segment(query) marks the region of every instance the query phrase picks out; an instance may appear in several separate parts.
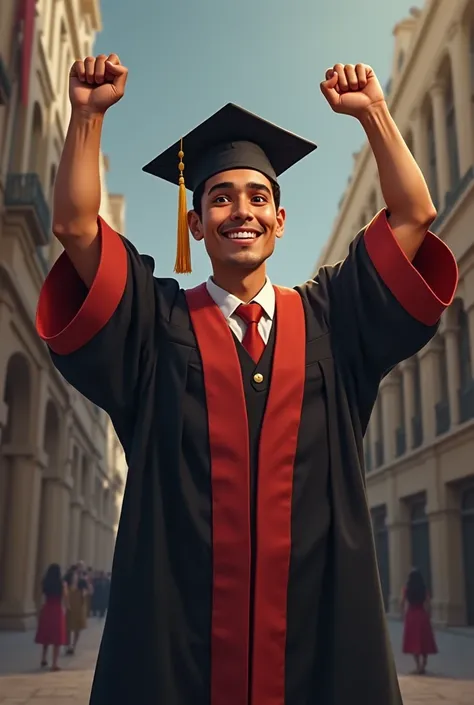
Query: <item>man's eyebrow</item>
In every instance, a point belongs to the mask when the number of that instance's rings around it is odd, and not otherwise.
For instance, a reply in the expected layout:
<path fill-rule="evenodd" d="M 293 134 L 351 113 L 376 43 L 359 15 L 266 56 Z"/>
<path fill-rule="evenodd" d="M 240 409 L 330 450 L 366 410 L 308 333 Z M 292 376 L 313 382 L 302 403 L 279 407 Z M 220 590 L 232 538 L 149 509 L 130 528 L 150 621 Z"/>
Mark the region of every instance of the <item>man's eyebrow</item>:
<path fill-rule="evenodd" d="M 208 194 L 209 195 L 215 191 L 218 190 L 232 188 L 235 186 L 232 182 L 222 182 L 216 184 L 209 189 Z"/>
<path fill-rule="evenodd" d="M 249 182 L 246 184 L 246 188 L 252 190 L 262 190 L 270 194 L 272 193 L 269 187 L 262 183 L 256 182 Z M 235 184 L 232 182 L 222 182 L 212 186 L 209 190 L 207 195 L 209 195 L 217 190 L 227 189 L 234 188 Z"/>

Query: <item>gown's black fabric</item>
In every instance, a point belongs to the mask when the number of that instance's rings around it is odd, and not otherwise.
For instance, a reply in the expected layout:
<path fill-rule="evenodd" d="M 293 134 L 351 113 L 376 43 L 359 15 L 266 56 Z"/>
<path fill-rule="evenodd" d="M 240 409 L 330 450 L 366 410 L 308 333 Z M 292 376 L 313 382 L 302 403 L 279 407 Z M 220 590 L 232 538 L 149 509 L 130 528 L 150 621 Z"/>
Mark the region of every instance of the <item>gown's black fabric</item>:
<path fill-rule="evenodd" d="M 383 211 L 355 240 L 344 263 L 322 269 L 314 279 L 297 288 L 305 322 L 304 383 L 292 482 L 290 535 L 291 543 L 286 590 L 285 645 L 282 656 L 283 690 L 274 686 L 268 666 L 253 653 L 253 583 L 259 550 L 256 528 L 259 430 L 265 413 L 275 351 L 275 330 L 284 342 L 283 309 L 277 304 L 270 342 L 256 367 L 236 339 L 230 338 L 240 364 L 247 409 L 250 451 L 251 583 L 247 620 L 249 673 L 247 687 L 211 688 L 211 682 L 220 680 L 211 662 L 233 671 L 212 648 L 213 553 L 211 457 L 202 353 L 198 347 L 185 293 L 174 280 L 153 277 L 153 262 L 101 222 L 102 256 L 96 280 L 87 294 L 64 254 L 50 274 L 41 294 L 37 319 L 38 332 L 49 344 L 55 366 L 75 388 L 109 413 L 126 453 L 129 469 L 114 560 L 109 606 L 91 697 L 91 705 L 342 705 L 400 705 L 401 700 L 384 618 L 369 513 L 365 495 L 362 442 L 381 378 L 398 362 L 414 354 L 434 336 L 441 311 L 452 299 L 457 281 L 456 264 L 449 250 L 429 233 L 413 265 L 401 254 Z M 259 697 L 252 693 L 252 663 L 259 664 Z M 230 403 L 226 427 L 238 426 Z M 214 393 L 226 395 L 226 382 Z M 256 371 L 262 372 L 263 382 L 255 382 Z M 233 640 L 232 634 L 219 635 L 225 641 Z M 284 345 L 298 345 L 290 338 Z"/>

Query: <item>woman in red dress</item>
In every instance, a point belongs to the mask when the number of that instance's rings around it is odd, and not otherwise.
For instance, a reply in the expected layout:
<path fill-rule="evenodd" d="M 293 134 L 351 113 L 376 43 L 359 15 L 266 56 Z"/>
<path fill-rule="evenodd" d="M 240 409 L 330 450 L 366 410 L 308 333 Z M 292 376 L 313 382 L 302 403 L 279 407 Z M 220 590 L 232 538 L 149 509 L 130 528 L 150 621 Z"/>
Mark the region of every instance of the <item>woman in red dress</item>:
<path fill-rule="evenodd" d="M 53 655 L 51 671 L 59 671 L 58 660 L 60 647 L 66 644 L 66 626 L 63 602 L 65 595 L 65 589 L 61 575 L 60 566 L 52 563 L 47 570 L 42 582 L 42 592 L 44 596 L 44 603 L 40 611 L 35 641 L 43 646 L 41 665 L 43 667 L 47 666 L 47 655 L 48 647 L 52 646 Z"/>
<path fill-rule="evenodd" d="M 438 651 L 433 632 L 429 613 L 430 599 L 422 574 L 415 568 L 410 573 L 402 598 L 402 607 L 404 615 L 403 653 L 413 655 L 416 662 L 416 674 L 424 674 L 426 670 L 428 655 L 436 654 Z"/>

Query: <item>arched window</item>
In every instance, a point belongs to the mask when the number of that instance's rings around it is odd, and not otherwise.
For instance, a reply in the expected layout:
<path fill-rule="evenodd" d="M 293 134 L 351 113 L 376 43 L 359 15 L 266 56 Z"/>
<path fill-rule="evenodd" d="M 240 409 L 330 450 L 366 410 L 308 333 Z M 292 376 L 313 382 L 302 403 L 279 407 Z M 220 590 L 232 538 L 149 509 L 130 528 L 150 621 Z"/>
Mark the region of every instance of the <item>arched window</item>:
<path fill-rule="evenodd" d="M 32 132 L 28 164 L 28 172 L 40 175 L 42 171 L 43 145 L 43 118 L 40 105 L 36 102 L 33 108 L 32 125 Z"/>
<path fill-rule="evenodd" d="M 472 104 L 474 104 L 474 23 L 471 27 L 470 38 L 470 84 L 471 106 L 471 115 L 472 117 Z M 471 124 L 474 137 L 474 120 L 471 118 Z"/>
<path fill-rule="evenodd" d="M 427 135 L 428 157 L 428 183 L 433 203 L 437 209 L 439 205 L 439 194 L 437 170 L 436 145 L 433 114 L 431 106 L 427 118 Z"/>
<path fill-rule="evenodd" d="M 439 366 L 440 392 L 440 400 L 447 400 L 449 395 L 448 384 L 448 379 L 447 368 L 448 370 L 446 345 L 444 336 L 440 336 L 440 343 Z"/>
<path fill-rule="evenodd" d="M 375 461 L 375 466 L 379 467 L 383 465 L 385 461 L 384 447 L 383 436 L 383 412 L 382 405 L 380 397 L 379 397 L 376 403 L 375 409 L 376 413 L 376 417 L 377 441 L 375 445 L 375 450 L 376 454 Z"/>
<path fill-rule="evenodd" d="M 445 108 L 446 112 L 445 116 L 446 124 L 447 141 L 449 160 L 449 179 L 450 188 L 456 187 L 460 179 L 460 172 L 459 155 L 457 134 L 456 125 L 456 118 L 454 98 L 452 87 L 452 81 L 448 79 L 445 95 Z"/>
<path fill-rule="evenodd" d="M 397 70 L 400 72 L 404 64 L 405 58 L 405 53 L 403 49 L 399 52 L 397 60 Z"/>
<path fill-rule="evenodd" d="M 464 308 L 460 308 L 458 321 L 459 329 L 459 345 L 458 349 L 459 353 L 460 379 L 461 388 L 468 386 L 472 379 L 472 372 L 470 346 L 469 333 L 469 324 L 467 315 Z"/>
<path fill-rule="evenodd" d="M 48 187 L 49 194 L 49 198 L 50 202 L 52 202 L 54 187 L 56 177 L 56 173 L 57 169 L 55 164 L 52 164 L 50 168 L 49 183 L 49 189 Z"/>
<path fill-rule="evenodd" d="M 420 446 L 423 442 L 422 410 L 422 402 L 421 383 L 420 366 L 418 358 L 416 356 L 414 359 L 415 364 L 414 369 L 414 415 L 412 421 L 413 443 L 413 447 L 416 448 Z"/>
<path fill-rule="evenodd" d="M 473 101 L 474 99 L 474 23 L 471 27 L 470 36 L 470 90 Z"/>

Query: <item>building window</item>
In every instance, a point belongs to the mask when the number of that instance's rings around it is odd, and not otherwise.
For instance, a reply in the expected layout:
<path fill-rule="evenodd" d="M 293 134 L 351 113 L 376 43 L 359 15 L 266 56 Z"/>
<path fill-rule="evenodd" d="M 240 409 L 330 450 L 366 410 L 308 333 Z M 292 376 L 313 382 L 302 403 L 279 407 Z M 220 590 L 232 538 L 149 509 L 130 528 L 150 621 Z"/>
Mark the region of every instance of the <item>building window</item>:
<path fill-rule="evenodd" d="M 471 102 L 474 103 L 474 25 L 471 29 L 470 38 L 470 84 Z M 473 131 L 473 139 L 474 137 L 474 120 L 471 118 L 471 123 Z"/>
<path fill-rule="evenodd" d="M 404 64 L 405 58 L 405 52 L 402 50 L 399 51 L 397 62 L 397 70 L 400 72 Z"/>
<path fill-rule="evenodd" d="M 459 347 L 460 385 L 459 394 L 460 416 L 461 422 L 474 418 L 474 382 L 472 378 L 472 363 L 470 345 L 469 319 L 464 309 L 459 310 Z"/>
<path fill-rule="evenodd" d="M 422 409 L 422 400 L 421 383 L 420 366 L 418 358 L 416 356 L 414 359 L 415 364 L 414 369 L 414 415 L 411 421 L 412 425 L 413 443 L 413 448 L 416 448 L 422 445 L 423 441 Z"/>
<path fill-rule="evenodd" d="M 449 81 L 445 96 L 446 116 L 446 126 L 448 147 L 450 179 L 449 183 L 451 188 L 455 187 L 458 183 L 460 178 L 460 170 L 458 144 L 456 125 L 456 116 L 453 92 L 451 83 Z"/>
<path fill-rule="evenodd" d="M 405 405 L 405 393 L 403 381 L 403 375 L 399 375 L 398 381 L 399 403 L 400 404 L 399 425 L 395 430 L 396 452 L 396 457 L 402 456 L 406 451 L 406 428 Z"/>
<path fill-rule="evenodd" d="M 464 308 L 461 308 L 459 312 L 459 317 L 458 321 L 459 329 L 459 353 L 460 375 L 460 380 L 461 388 L 468 386 L 472 378 L 471 355 L 470 351 L 469 326 L 468 317 Z"/>
<path fill-rule="evenodd" d="M 369 472 L 373 469 L 372 460 L 372 451 L 371 447 L 372 443 L 370 425 L 366 433 L 364 440 L 364 451 L 365 471 Z"/>
<path fill-rule="evenodd" d="M 471 486 L 463 492 L 461 504 L 462 539 L 463 547 L 463 556 L 465 583 L 467 626 L 474 626 L 474 486 Z"/>
<path fill-rule="evenodd" d="M 48 189 L 48 194 L 50 203 L 52 203 L 54 191 L 54 187 L 56 176 L 56 165 L 52 164 L 50 168 L 49 182 Z"/>
<path fill-rule="evenodd" d="M 444 336 L 439 336 L 440 350 L 438 361 L 439 397 L 435 406 L 436 426 L 436 434 L 440 435 L 448 431 L 451 423 L 450 418 L 449 393 L 448 388 L 447 361 L 446 346 Z"/>
<path fill-rule="evenodd" d="M 438 208 L 439 204 L 439 195 L 437 169 L 436 147 L 434 121 L 431 109 L 427 122 L 428 157 L 428 183 L 431 195 L 435 208 Z"/>
<path fill-rule="evenodd" d="M 376 419 L 377 439 L 375 445 L 375 467 L 379 467 L 383 465 L 385 461 L 384 454 L 383 431 L 383 414 L 382 405 L 380 397 L 379 397 L 376 403 L 375 410 L 376 415 Z"/>

